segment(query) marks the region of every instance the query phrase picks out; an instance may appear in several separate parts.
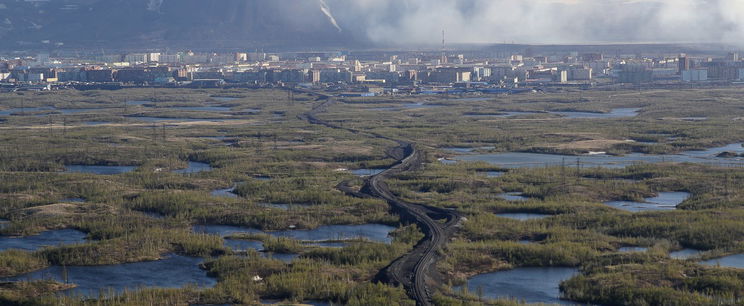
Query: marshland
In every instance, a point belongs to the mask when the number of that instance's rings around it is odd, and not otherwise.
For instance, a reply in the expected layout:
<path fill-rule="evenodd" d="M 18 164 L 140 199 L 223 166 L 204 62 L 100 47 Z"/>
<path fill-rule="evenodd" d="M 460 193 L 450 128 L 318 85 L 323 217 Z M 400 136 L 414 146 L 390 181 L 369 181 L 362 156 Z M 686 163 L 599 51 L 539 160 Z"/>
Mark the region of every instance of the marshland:
<path fill-rule="evenodd" d="M 111 91 L 77 91 L 0 93 L 0 220 L 0 267 L 0 303 L 34 305 L 83 305 L 319 303 L 351 305 L 416 305 L 403 287 L 377 282 L 378 272 L 415 247 L 425 233 L 399 216 L 381 199 L 356 196 L 368 177 L 396 164 L 395 139 L 414 143 L 426 158 L 423 167 L 386 179 L 391 191 L 401 200 L 452 210 L 464 216 L 455 233 L 440 251 L 431 284 L 436 305 L 508 305 L 526 303 L 650 304 L 703 305 L 735 304 L 744 302 L 744 271 L 740 254 L 744 253 L 744 158 L 742 87 L 680 90 L 566 90 L 480 97 L 457 96 L 413 96 L 342 98 L 316 116 L 341 128 L 312 124 L 301 116 L 322 102 L 317 94 L 297 92 L 290 100 L 282 89 L 130 89 Z M 689 250 L 689 256 L 673 256 L 680 250 Z"/>

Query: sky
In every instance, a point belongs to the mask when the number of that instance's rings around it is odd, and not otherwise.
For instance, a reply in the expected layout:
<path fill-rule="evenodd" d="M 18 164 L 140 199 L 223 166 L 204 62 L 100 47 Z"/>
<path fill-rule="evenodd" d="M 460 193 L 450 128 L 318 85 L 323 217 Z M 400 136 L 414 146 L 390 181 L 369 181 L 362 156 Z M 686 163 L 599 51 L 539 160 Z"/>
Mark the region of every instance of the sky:
<path fill-rule="evenodd" d="M 390 44 L 441 44 L 443 30 L 449 43 L 496 43 L 505 42 L 546 44 L 561 43 L 656 43 L 679 42 L 744 44 L 744 0 L 318 0 L 330 22 L 337 23 L 340 31 L 350 31 L 356 35 L 363 35 L 374 42 Z"/>

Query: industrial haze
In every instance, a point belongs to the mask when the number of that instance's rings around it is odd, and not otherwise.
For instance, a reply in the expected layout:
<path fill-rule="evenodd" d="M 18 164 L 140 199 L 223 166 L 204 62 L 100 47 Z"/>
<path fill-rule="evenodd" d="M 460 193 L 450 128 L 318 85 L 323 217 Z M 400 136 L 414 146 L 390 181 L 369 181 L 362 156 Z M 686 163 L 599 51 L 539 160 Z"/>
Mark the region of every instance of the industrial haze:
<path fill-rule="evenodd" d="M 744 35 L 744 2 L 737 0 L 547 0 L 520 1 L 516 0 L 226 0 L 217 1 L 183 0 L 51 0 L 44 1 L 16 0 L 0 2 L 0 36 L 5 42 L 3 48 L 28 48 L 32 46 L 61 45 L 90 47 L 94 44 L 119 47 L 164 46 L 199 48 L 208 43 L 213 47 L 244 47 L 248 43 L 258 47 L 339 47 L 421 45 L 438 45 L 441 40 L 441 30 L 446 30 L 448 41 L 454 43 L 499 43 L 504 42 L 565 44 L 650 42 L 657 43 L 715 43 L 740 44 Z"/>

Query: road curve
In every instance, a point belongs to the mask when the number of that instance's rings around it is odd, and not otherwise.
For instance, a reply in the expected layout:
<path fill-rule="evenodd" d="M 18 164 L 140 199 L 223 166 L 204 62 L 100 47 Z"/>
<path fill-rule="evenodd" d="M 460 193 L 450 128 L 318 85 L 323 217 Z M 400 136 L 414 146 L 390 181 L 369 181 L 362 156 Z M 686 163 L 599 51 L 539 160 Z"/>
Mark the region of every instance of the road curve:
<path fill-rule="evenodd" d="M 432 304 L 432 291 L 429 285 L 436 282 L 431 278 L 432 268 L 439 256 L 438 251 L 444 246 L 456 229 L 461 219 L 461 215 L 454 211 L 425 205 L 408 203 L 399 199 L 393 194 L 385 183 L 386 178 L 420 168 L 425 160 L 422 154 L 416 147 L 415 143 L 390 138 L 386 136 L 370 132 L 363 132 L 355 129 L 347 128 L 319 119 L 316 115 L 323 112 L 330 106 L 337 102 L 331 97 L 326 95 L 316 93 L 324 102 L 318 105 L 308 112 L 298 116 L 301 120 L 305 120 L 312 124 L 322 125 L 330 128 L 341 129 L 357 134 L 365 134 L 371 137 L 390 140 L 397 142 L 398 146 L 395 151 L 402 152 L 396 164 L 382 172 L 367 179 L 360 193 L 386 200 L 394 211 L 401 216 L 402 221 L 417 224 L 426 236 L 415 246 L 412 251 L 397 259 L 377 274 L 376 280 L 396 285 L 402 285 L 418 305 L 425 306 Z"/>

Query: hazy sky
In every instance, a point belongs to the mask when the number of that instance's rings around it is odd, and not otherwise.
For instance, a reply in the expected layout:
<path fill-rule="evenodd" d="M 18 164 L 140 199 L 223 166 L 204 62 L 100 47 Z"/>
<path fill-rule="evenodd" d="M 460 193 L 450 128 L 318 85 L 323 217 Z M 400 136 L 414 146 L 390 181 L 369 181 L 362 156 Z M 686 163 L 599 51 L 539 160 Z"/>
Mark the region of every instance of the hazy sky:
<path fill-rule="evenodd" d="M 321 2 L 342 30 L 369 37 L 375 42 L 402 44 L 412 43 L 435 44 L 441 41 L 441 30 L 446 30 L 447 41 L 461 43 L 476 42 L 562 43 L 649 42 L 716 42 L 744 44 L 744 0 L 326 0 Z"/>

